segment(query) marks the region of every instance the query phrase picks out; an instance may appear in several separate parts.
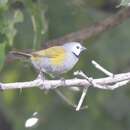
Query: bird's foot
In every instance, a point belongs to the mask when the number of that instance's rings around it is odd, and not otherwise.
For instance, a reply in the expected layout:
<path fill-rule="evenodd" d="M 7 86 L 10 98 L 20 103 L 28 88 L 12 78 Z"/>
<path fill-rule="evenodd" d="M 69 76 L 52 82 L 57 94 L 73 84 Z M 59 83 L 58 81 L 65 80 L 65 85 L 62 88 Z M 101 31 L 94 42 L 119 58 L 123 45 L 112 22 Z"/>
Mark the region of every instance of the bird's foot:
<path fill-rule="evenodd" d="M 0 84 L 0 91 L 3 91 L 4 90 L 2 86 L 2 84 Z"/>
<path fill-rule="evenodd" d="M 66 86 L 66 83 L 64 78 L 62 76 L 60 79 L 62 83 L 62 86 Z"/>
<path fill-rule="evenodd" d="M 40 87 L 40 89 L 45 89 L 46 88 L 44 84 L 45 78 L 45 76 L 43 72 L 41 70 L 37 77 L 37 79 L 43 80 L 42 81 L 43 83 Z"/>

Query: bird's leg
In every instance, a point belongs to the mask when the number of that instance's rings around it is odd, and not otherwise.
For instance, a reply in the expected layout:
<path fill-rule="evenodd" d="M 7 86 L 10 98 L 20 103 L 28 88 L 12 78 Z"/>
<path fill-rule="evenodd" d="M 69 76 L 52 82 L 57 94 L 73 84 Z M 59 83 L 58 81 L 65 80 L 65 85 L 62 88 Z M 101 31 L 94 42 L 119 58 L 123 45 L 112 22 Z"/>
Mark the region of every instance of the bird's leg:
<path fill-rule="evenodd" d="M 61 83 L 62 81 L 62 86 L 66 86 L 66 82 L 64 77 L 60 77 Z"/>
<path fill-rule="evenodd" d="M 50 74 L 51 78 L 56 79 L 54 80 L 60 79 L 61 83 L 62 81 L 62 86 L 65 86 L 66 85 L 65 80 L 65 78 L 63 77 L 58 76 L 60 75 L 56 76 L 51 75 Z"/>
<path fill-rule="evenodd" d="M 37 77 L 37 78 L 42 80 L 43 82 L 43 83 L 40 87 L 40 89 L 45 89 L 46 87 L 45 85 L 44 87 L 45 75 L 41 70 L 40 68 L 40 71 Z"/>
<path fill-rule="evenodd" d="M 86 74 L 81 71 L 78 71 L 74 72 L 75 77 L 76 76 L 80 76 L 86 79 L 90 84 L 91 85 L 93 86 L 93 78 L 92 77 L 88 77 Z"/>
<path fill-rule="evenodd" d="M 60 79 L 62 83 L 62 86 L 66 86 L 65 78 L 63 77 L 60 78 Z"/>
<path fill-rule="evenodd" d="M 3 91 L 4 90 L 2 86 L 2 84 L 0 84 L 0 91 Z"/>
<path fill-rule="evenodd" d="M 39 78 L 43 80 L 44 82 L 45 78 L 45 75 L 41 70 L 37 78 Z"/>

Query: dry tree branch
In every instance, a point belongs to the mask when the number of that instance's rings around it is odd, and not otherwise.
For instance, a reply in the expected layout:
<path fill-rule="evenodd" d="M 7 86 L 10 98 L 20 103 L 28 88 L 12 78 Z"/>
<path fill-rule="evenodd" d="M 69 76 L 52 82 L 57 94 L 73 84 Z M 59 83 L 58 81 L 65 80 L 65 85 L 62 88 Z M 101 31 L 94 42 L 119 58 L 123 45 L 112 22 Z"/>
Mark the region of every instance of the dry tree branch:
<path fill-rule="evenodd" d="M 66 88 L 69 87 L 75 86 L 79 87 L 82 91 L 82 94 L 78 104 L 76 107 L 76 111 L 80 110 L 82 104 L 86 95 L 87 91 L 90 86 L 101 89 L 112 90 L 125 85 L 130 82 L 130 72 L 126 73 L 116 74 L 115 75 L 105 69 L 94 61 L 92 62 L 95 67 L 107 75 L 108 76 L 104 78 L 94 79 L 88 76 L 82 72 L 77 72 L 77 76 L 78 75 L 82 76 L 82 79 L 80 78 L 66 79 L 65 81 L 59 80 L 43 80 L 43 78 L 40 74 L 35 80 L 31 81 L 24 82 L 8 83 L 0 83 L 0 88 L 1 90 L 16 89 L 29 88 L 34 87 L 38 87 L 41 89 L 46 90 L 55 89 L 61 86 L 66 87 Z M 62 37 L 48 42 L 47 41 L 46 45 L 51 44 L 55 45 L 56 44 L 62 44 L 66 42 L 77 41 L 82 41 L 108 30 L 109 29 L 113 27 L 118 25 L 130 17 L 130 7 L 127 8 L 122 10 L 118 12 L 114 15 L 109 17 L 102 21 L 98 22 L 93 25 L 89 27 L 87 27 L 76 32 L 73 32 Z"/>
<path fill-rule="evenodd" d="M 37 79 L 39 78 L 36 79 L 32 81 L 23 82 L 7 83 L 0 83 L 0 86 L 1 90 L 19 89 L 24 88 L 29 88 L 38 87 L 44 90 L 48 90 L 57 88 L 64 85 L 64 87 L 68 88 L 69 87 L 73 86 L 77 86 L 82 89 L 83 88 L 85 87 L 83 86 L 87 86 L 87 87 L 91 86 L 91 84 L 87 79 L 82 79 L 78 78 L 66 79 L 65 81 L 65 85 L 62 80 L 47 80 Z M 92 79 L 91 83 L 92 81 L 93 84 L 97 84 L 101 86 L 93 86 L 93 87 L 101 89 L 109 90 L 113 90 L 121 86 L 109 86 L 112 84 L 121 83 L 119 82 L 125 81 L 129 82 L 130 80 L 130 72 L 126 72 L 128 73 L 115 74 L 114 77 L 106 77 L 104 78 Z"/>
<path fill-rule="evenodd" d="M 108 90 L 112 90 L 124 85 L 124 84 L 129 82 L 130 80 L 130 72 L 118 74 L 116 74 L 113 76 L 109 76 L 101 78 L 95 79 L 91 77 L 88 77 L 86 76 L 87 78 L 84 77 L 85 75 L 82 71 L 82 76 L 85 79 L 81 78 L 77 78 L 67 79 L 65 81 L 61 80 L 50 80 L 44 79 L 40 76 L 38 76 L 35 80 L 24 82 L 7 83 L 0 83 L 0 86 L 1 90 L 17 89 L 26 88 L 39 87 L 41 89 L 46 90 L 55 89 L 61 86 L 63 86 L 67 88 L 69 87 L 76 86 L 80 88 L 81 90 L 85 87 L 89 87 L 92 86 L 96 88 Z M 81 71 L 78 71 L 77 74 L 81 76 Z M 115 84 L 120 84 L 119 86 Z M 123 82 L 122 84 L 120 83 Z"/>
<path fill-rule="evenodd" d="M 79 111 L 81 108 L 83 102 L 87 93 L 88 89 L 88 87 L 87 87 L 83 89 L 81 97 L 78 104 L 76 108 L 76 111 Z M 85 107 L 88 108 L 88 107 L 89 106 Z"/>
<path fill-rule="evenodd" d="M 81 42 L 89 38 L 97 35 L 120 24 L 129 18 L 130 18 L 130 7 L 126 7 L 128 8 L 123 9 L 115 14 L 115 15 L 109 17 L 101 21 L 94 24 L 89 27 L 84 27 L 84 29 L 78 30 L 80 31 L 70 33 L 62 37 L 46 42 L 45 45 L 49 45 L 51 44 L 53 45 L 58 44 L 62 44 L 66 42 L 78 41 L 82 41 Z"/>
<path fill-rule="evenodd" d="M 130 82 L 130 72 L 118 74 L 113 74 L 104 68 L 96 62 L 94 61 L 92 61 L 92 64 L 98 69 L 107 75 L 107 77 L 103 78 L 93 79 L 95 78 L 89 77 L 84 73 L 82 71 L 78 71 L 73 74 L 76 76 L 80 76 L 83 78 L 76 78 L 78 77 L 71 79 L 67 79 L 63 81 L 64 80 L 50 80 L 44 79 L 40 73 L 36 79 L 32 81 L 23 82 L 9 83 L 0 83 L 0 86 L 1 90 L 16 89 L 29 88 L 34 87 L 38 87 L 43 90 L 46 90 L 55 89 L 62 86 L 68 88 L 72 88 L 70 87 L 76 86 L 80 88 L 81 91 L 82 89 L 82 94 L 78 104 L 76 107 L 76 111 L 79 111 L 81 107 L 87 93 L 87 91 L 90 86 L 101 89 L 109 90 L 113 90 L 117 88 L 125 85 Z"/>
<path fill-rule="evenodd" d="M 83 29 L 76 32 L 71 33 L 64 36 L 60 38 L 53 40 L 49 42 L 46 43 L 49 44 L 53 44 L 57 43 L 62 44 L 68 41 L 82 41 L 86 39 L 96 35 L 109 29 L 117 25 L 118 25 L 130 17 L 130 7 L 123 9 L 115 14 L 115 15 L 109 17 L 102 21 L 98 22 L 95 24 L 89 27 L 87 27 Z M 43 85 L 42 79 L 35 79 L 37 80 L 22 83 L 4 84 L 2 83 L 0 84 L 1 88 L 6 89 L 11 89 L 22 88 L 24 85 L 24 88 L 31 87 L 39 86 Z M 68 85 L 77 85 L 77 82 L 80 86 L 84 86 L 86 83 L 89 87 L 90 86 L 90 82 L 89 84 L 86 80 L 77 79 L 73 79 L 71 80 L 67 80 Z M 95 82 L 99 81 L 102 86 L 102 84 L 106 85 L 103 83 L 107 81 L 110 81 L 110 84 L 113 81 L 119 82 L 117 77 L 116 79 L 115 77 L 117 76 L 113 77 L 115 78 L 109 79 L 111 77 L 100 79 L 96 79 L 92 81 Z M 46 85 L 50 86 L 52 85 L 56 87 L 59 86 L 63 85 L 62 84 L 60 80 L 54 81 L 52 80 L 50 85 L 50 81 L 46 80 L 44 83 Z M 125 79 L 121 80 L 120 77 L 122 78 L 128 78 L 129 74 L 130 73 L 126 73 L 125 75 L 123 74 L 123 77 L 120 75 L 117 75 L 122 82 Z M 50 89 L 47 87 L 43 88 L 46 89 Z M 116 87 L 117 86 L 113 87 L 116 88 Z M 103 88 L 106 89 L 105 87 Z M 52 90 L 52 87 L 51 88 Z"/>

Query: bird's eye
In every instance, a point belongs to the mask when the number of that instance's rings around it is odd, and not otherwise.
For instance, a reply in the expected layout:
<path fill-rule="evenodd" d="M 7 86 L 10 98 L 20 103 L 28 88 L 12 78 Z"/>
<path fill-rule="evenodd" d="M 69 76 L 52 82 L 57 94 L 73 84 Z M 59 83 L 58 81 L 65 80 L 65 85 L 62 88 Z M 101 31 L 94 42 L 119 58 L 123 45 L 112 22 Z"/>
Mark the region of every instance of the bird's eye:
<path fill-rule="evenodd" d="M 77 46 L 76 48 L 79 49 L 81 47 Z"/>

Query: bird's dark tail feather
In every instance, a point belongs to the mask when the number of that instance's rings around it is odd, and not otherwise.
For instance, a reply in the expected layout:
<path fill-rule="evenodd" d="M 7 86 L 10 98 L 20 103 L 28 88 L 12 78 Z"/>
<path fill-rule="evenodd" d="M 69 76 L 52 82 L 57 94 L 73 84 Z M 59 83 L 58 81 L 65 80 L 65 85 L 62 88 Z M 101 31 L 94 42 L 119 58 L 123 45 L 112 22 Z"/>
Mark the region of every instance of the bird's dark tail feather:
<path fill-rule="evenodd" d="M 22 57 L 29 58 L 33 55 L 27 53 L 16 51 L 11 51 L 10 54 L 15 56 L 18 57 Z"/>

